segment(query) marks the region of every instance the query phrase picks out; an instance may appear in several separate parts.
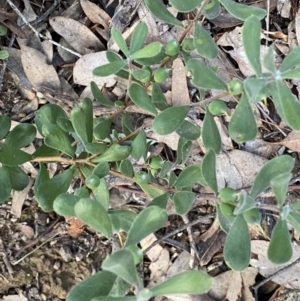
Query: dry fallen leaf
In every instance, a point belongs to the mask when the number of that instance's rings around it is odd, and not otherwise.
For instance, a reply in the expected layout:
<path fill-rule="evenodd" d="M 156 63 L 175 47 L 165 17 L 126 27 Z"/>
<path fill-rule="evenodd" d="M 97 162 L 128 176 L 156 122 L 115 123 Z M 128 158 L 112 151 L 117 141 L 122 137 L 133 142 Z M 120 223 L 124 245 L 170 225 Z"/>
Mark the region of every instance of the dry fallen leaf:
<path fill-rule="evenodd" d="M 22 46 L 21 53 L 21 59 L 24 71 L 28 79 L 34 88 L 42 92 L 46 89 L 51 91 L 60 92 L 60 82 L 59 78 L 55 69 L 52 65 L 47 64 L 46 58 L 44 54 L 33 48 L 25 46 Z"/>
<path fill-rule="evenodd" d="M 271 144 L 277 144 L 282 145 L 296 152 L 300 152 L 300 132 L 297 132 L 293 131 L 289 133 L 289 134 L 286 138 L 281 141 L 273 143 Z"/>
<path fill-rule="evenodd" d="M 33 228 L 25 224 L 19 223 L 18 226 L 20 229 L 23 235 L 24 235 L 28 238 L 30 239 L 33 238 L 34 234 L 34 232 Z"/>
<path fill-rule="evenodd" d="M 64 37 L 67 42 L 78 52 L 83 55 L 89 53 L 100 51 L 105 49 L 104 45 L 101 42 L 92 32 L 89 28 L 79 22 L 69 18 L 62 17 L 56 17 L 50 18 L 49 22 L 54 31 L 63 37 Z"/>

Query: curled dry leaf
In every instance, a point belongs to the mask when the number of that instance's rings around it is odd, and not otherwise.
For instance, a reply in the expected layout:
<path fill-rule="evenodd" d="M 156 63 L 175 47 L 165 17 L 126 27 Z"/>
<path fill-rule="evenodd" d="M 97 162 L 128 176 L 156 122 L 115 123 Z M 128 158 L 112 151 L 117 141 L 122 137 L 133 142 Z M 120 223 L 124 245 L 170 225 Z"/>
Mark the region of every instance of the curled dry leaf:
<path fill-rule="evenodd" d="M 90 82 L 93 81 L 99 86 L 101 87 L 105 85 L 109 87 L 113 86 L 116 82 L 113 75 L 105 77 L 94 76 L 92 72 L 95 68 L 108 63 L 106 56 L 106 52 L 104 51 L 102 52 L 92 53 L 82 56 L 76 63 L 74 67 L 73 72 L 74 82 L 81 85 L 86 86 L 90 85 Z"/>
<path fill-rule="evenodd" d="M 49 22 L 54 31 L 60 35 L 65 38 L 65 39 L 75 50 L 81 54 L 86 54 L 95 52 L 106 49 L 101 42 L 87 27 L 79 22 L 69 18 L 61 17 L 54 17 L 50 18 Z"/>
<path fill-rule="evenodd" d="M 24 71 L 28 79 L 34 88 L 42 92 L 46 88 L 47 90 L 60 91 L 60 82 L 59 78 L 55 69 L 52 65 L 48 65 L 46 59 L 45 55 L 33 48 L 25 46 L 22 46 L 21 53 L 21 59 Z"/>
<path fill-rule="evenodd" d="M 278 144 L 286 147 L 293 151 L 298 152 L 300 152 L 300 133 L 298 132 L 292 131 L 286 138 L 281 141 L 273 143 L 271 144 Z"/>

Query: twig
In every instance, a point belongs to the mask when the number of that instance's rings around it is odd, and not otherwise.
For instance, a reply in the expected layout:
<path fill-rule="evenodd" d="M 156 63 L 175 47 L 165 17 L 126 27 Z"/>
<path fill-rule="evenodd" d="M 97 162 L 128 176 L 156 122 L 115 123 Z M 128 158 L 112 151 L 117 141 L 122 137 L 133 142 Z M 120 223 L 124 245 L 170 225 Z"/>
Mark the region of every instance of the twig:
<path fill-rule="evenodd" d="M 190 104 L 190 108 L 191 107 L 199 106 L 205 108 L 206 104 L 207 105 L 214 100 L 224 97 L 228 96 L 231 94 L 228 92 L 224 92 L 219 94 L 218 95 L 207 98 L 202 101 Z"/>
<path fill-rule="evenodd" d="M 181 232 L 186 229 L 194 225 L 204 221 L 215 217 L 215 213 L 204 216 L 202 216 L 195 220 L 189 223 L 184 225 L 173 231 L 167 234 L 153 242 L 150 246 L 143 251 L 144 255 L 145 254 L 152 248 L 159 243 L 163 241 L 164 241 L 164 239 L 177 234 L 177 233 Z"/>
<path fill-rule="evenodd" d="M 7 257 L 7 255 L 5 251 L 1 251 L 0 254 L 1 256 L 2 254 L 3 261 L 5 265 L 10 276 L 11 278 L 13 274 L 13 270 L 11 265 Z"/>
<path fill-rule="evenodd" d="M 11 7 L 20 17 L 26 26 L 28 26 L 35 34 L 37 36 L 45 40 L 47 40 L 51 43 L 77 56 L 78 57 L 82 57 L 82 55 L 77 52 L 74 51 L 50 39 L 44 35 L 40 33 L 27 21 L 25 17 L 21 12 L 14 4 L 11 0 L 6 0 L 7 2 Z"/>
<path fill-rule="evenodd" d="M 254 292 L 255 296 L 255 300 L 257 301 L 258 299 L 258 289 L 263 285 L 274 278 L 276 276 L 284 272 L 295 265 L 299 263 L 300 263 L 300 258 L 297 259 L 297 260 L 286 266 L 269 276 L 265 279 L 260 282 L 254 286 L 253 285 L 252 289 Z"/>

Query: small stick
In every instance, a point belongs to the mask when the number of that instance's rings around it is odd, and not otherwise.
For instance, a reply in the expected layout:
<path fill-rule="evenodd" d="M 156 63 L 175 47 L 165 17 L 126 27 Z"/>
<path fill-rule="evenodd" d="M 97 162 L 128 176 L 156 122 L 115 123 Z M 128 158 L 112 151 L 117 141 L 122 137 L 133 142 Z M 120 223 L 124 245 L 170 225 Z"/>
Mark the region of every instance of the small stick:
<path fill-rule="evenodd" d="M 1 256 L 2 254 L 3 261 L 5 265 L 10 276 L 11 278 L 13 274 L 13 270 L 11 265 L 7 257 L 7 255 L 5 251 L 1 251 L 0 254 Z"/>

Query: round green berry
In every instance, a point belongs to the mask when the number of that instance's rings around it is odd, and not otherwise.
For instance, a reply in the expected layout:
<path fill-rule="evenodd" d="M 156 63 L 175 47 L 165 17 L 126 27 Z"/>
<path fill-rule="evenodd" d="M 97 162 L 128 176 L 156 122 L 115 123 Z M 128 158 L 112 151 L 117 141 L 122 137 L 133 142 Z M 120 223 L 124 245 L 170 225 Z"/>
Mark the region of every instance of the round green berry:
<path fill-rule="evenodd" d="M 242 93 L 243 92 L 243 88 L 242 83 L 238 80 L 233 80 L 229 83 L 228 83 L 227 87 L 228 91 L 231 95 L 238 95 Z"/>
<path fill-rule="evenodd" d="M 153 156 L 150 160 L 149 166 L 153 169 L 157 169 L 156 170 L 161 168 L 164 162 L 162 158 L 159 156 Z"/>
<path fill-rule="evenodd" d="M 146 172 L 140 171 L 135 174 L 135 180 L 137 184 L 145 184 L 149 183 L 150 179 L 150 177 Z"/>
<path fill-rule="evenodd" d="M 165 48 L 165 52 L 167 55 L 172 57 L 173 56 L 177 55 L 179 53 L 180 47 L 179 43 L 175 40 L 173 40 L 168 42 Z"/>
<path fill-rule="evenodd" d="M 234 189 L 229 187 L 224 187 L 220 192 L 218 196 L 222 201 L 222 202 L 231 204 L 235 202 L 237 198 L 237 193 Z"/>
<path fill-rule="evenodd" d="M 186 38 L 183 42 L 181 46 L 183 51 L 187 52 L 191 52 L 191 51 L 195 50 L 195 47 L 193 38 Z"/>

